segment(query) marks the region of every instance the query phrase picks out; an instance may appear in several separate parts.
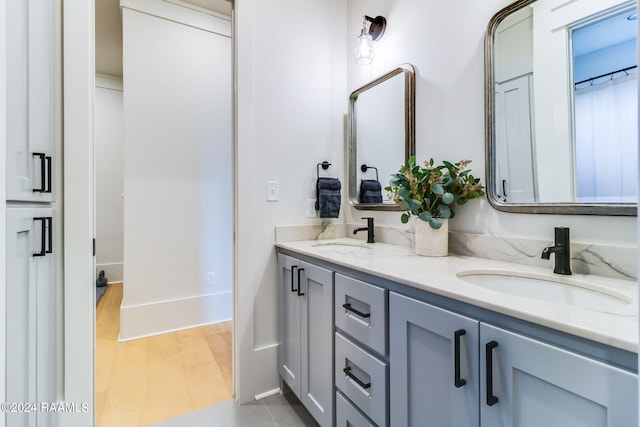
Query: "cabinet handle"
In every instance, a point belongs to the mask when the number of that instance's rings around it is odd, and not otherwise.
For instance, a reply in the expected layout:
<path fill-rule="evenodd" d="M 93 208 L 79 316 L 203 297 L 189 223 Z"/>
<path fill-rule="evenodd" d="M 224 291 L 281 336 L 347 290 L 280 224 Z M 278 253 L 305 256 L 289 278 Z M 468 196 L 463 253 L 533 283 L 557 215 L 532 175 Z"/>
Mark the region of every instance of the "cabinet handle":
<path fill-rule="evenodd" d="M 369 313 L 364 313 L 356 309 L 352 308 L 351 304 L 350 303 L 346 303 L 342 305 L 345 309 L 352 312 L 361 317 L 366 318 L 368 318 L 372 315 Z"/>
<path fill-rule="evenodd" d="M 53 230 L 52 217 L 46 217 L 45 222 L 45 224 L 48 230 L 48 243 L 46 251 L 46 253 L 53 253 L 53 246 L 52 242 L 53 236 Z"/>
<path fill-rule="evenodd" d="M 464 329 L 460 329 L 454 332 L 454 384 L 457 389 L 465 385 L 466 385 L 466 380 L 460 377 L 460 366 L 461 362 L 460 345 L 460 338 L 467 333 Z"/>
<path fill-rule="evenodd" d="M 294 288 L 294 271 L 299 267 L 294 265 L 294 266 L 291 267 L 291 292 L 297 292 L 298 290 Z"/>
<path fill-rule="evenodd" d="M 41 179 L 40 188 L 33 188 L 32 192 L 46 192 L 46 175 L 45 154 L 43 153 L 32 153 L 33 158 L 34 157 L 38 157 L 40 159 L 41 175 Z"/>
<path fill-rule="evenodd" d="M 298 288 L 297 290 L 298 296 L 303 296 L 306 294 L 301 292 L 300 272 L 304 271 L 304 268 L 298 268 L 297 274 L 298 282 Z"/>
<path fill-rule="evenodd" d="M 371 385 L 370 381 L 369 383 L 364 383 L 353 374 L 351 372 L 352 367 L 347 367 L 343 369 L 343 371 L 347 377 L 348 377 L 354 381 L 360 386 L 364 389 L 369 389 Z"/>
<path fill-rule="evenodd" d="M 498 396 L 493 395 L 493 349 L 498 348 L 498 344 L 496 341 L 492 341 L 486 344 L 486 403 L 488 406 L 492 406 L 499 402 Z"/>
<path fill-rule="evenodd" d="M 45 256 L 46 254 L 46 217 L 37 217 L 33 218 L 34 222 L 39 221 L 41 222 L 41 248 L 40 252 L 36 252 L 31 255 L 34 257 L 38 257 Z"/>
<path fill-rule="evenodd" d="M 47 186 L 45 190 L 43 191 L 46 193 L 51 193 L 52 187 L 52 157 L 50 156 L 46 156 L 45 159 L 46 159 L 47 173 Z M 44 183 L 43 186 L 44 188 Z"/>

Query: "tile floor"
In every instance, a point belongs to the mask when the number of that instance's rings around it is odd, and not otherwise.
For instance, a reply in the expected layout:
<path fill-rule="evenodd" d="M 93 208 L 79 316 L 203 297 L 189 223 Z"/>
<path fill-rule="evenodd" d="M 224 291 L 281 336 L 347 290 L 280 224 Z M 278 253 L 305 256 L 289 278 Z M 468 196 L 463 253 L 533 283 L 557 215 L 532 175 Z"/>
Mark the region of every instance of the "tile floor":
<path fill-rule="evenodd" d="M 261 400 L 241 405 L 236 405 L 233 399 L 222 402 L 197 411 L 150 426 L 151 427 L 317 427 L 318 425 L 296 397 L 291 392 L 283 395 L 277 394 Z"/>

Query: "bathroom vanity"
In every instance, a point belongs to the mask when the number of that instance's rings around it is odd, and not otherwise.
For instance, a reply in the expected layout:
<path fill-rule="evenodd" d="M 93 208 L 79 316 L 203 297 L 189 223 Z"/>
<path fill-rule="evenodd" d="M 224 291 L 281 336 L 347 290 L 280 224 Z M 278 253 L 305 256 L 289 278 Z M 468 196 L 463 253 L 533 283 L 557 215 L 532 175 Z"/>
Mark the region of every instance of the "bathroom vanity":
<path fill-rule="evenodd" d="M 370 245 L 355 239 L 332 239 L 276 243 L 280 280 L 280 321 L 279 374 L 321 426 L 401 426 L 412 425 L 465 426 L 625 426 L 637 425 L 637 287 L 636 282 L 580 275 L 560 279 L 548 269 L 470 257 L 454 256 L 439 258 L 417 257 L 409 247 L 378 243 Z M 514 286 L 501 288 L 503 282 Z"/>

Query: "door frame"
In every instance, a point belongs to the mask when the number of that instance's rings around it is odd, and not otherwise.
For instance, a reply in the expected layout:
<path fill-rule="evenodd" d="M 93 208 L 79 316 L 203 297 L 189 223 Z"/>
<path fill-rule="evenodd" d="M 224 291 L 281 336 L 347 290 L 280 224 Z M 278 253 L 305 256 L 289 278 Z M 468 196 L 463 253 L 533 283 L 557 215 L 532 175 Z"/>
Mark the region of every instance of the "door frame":
<path fill-rule="evenodd" d="M 63 264 L 64 286 L 64 356 L 63 360 L 64 402 L 88 403 L 89 410 L 85 412 L 61 413 L 59 424 L 74 427 L 94 425 L 95 417 L 95 300 L 93 243 L 94 231 L 94 186 L 93 121 L 95 75 L 94 52 L 94 2 L 83 0 L 63 0 L 63 127 L 64 131 L 63 142 L 63 225 L 64 259 Z"/>
<path fill-rule="evenodd" d="M 95 424 L 95 302 L 93 238 L 95 238 L 94 133 L 95 45 L 95 19 L 94 2 L 83 0 L 63 0 L 63 97 L 63 123 L 64 127 L 63 148 L 64 158 L 63 165 L 64 195 L 63 199 L 64 245 L 64 398 L 65 402 L 88 403 L 90 409 L 86 412 L 60 414 L 59 424 L 71 427 L 84 427 Z M 233 393 L 237 395 L 237 366 L 236 337 L 237 293 L 236 272 L 237 246 L 234 241 L 232 250 L 233 264 L 233 308 L 232 375 Z M 235 118 L 233 113 L 233 187 L 237 187 L 236 172 L 237 160 Z M 234 233 L 237 228 L 236 201 L 234 199 Z M 235 28 L 232 15 L 232 41 L 235 47 Z M 0 272 L 4 271 L 4 256 L 0 262 Z M 4 221 L 1 222 L 0 237 L 4 232 Z M 0 55 L 4 40 L 0 37 Z M 0 185 L 6 175 L 2 172 L 0 179 Z M 1 185 L 0 197 L 3 193 L 5 185 Z M 232 108 L 235 112 L 235 91 Z M 2 208 L 0 220 L 5 216 Z M 0 126 L 4 124 L 2 115 Z M 233 68 L 234 82 L 236 72 Z M 3 65 L 0 61 L 0 72 Z"/>

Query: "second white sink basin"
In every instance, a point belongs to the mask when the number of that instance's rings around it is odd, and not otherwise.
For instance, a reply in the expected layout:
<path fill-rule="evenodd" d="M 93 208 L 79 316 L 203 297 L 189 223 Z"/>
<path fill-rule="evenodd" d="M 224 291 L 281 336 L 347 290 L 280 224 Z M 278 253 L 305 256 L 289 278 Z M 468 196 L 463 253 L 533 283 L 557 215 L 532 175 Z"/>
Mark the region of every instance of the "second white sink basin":
<path fill-rule="evenodd" d="M 625 295 L 608 288 L 586 281 L 567 276 L 547 276 L 530 273 L 514 272 L 498 270 L 470 270 L 461 272 L 456 275 L 464 281 L 483 288 L 522 297 L 564 304 L 606 312 L 618 312 L 633 301 Z"/>

